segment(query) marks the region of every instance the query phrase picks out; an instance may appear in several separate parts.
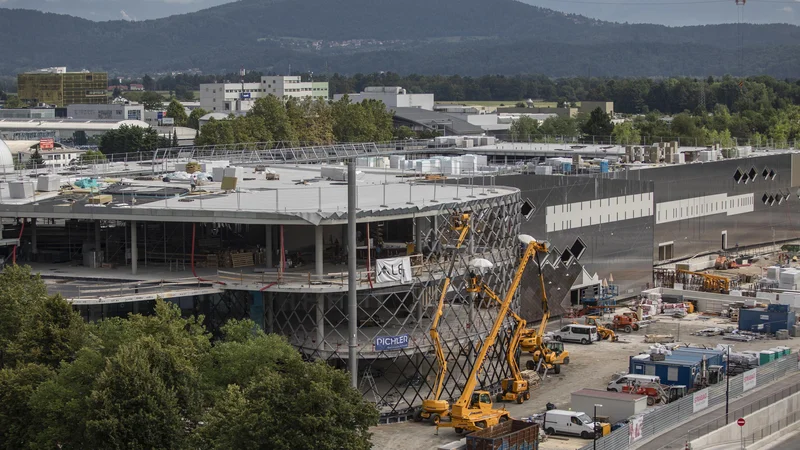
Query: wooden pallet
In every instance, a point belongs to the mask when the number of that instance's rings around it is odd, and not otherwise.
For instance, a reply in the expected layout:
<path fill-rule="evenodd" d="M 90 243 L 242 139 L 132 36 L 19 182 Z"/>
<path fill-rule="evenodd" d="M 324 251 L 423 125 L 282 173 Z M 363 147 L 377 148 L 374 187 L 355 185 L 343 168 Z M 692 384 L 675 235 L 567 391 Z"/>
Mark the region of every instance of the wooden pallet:
<path fill-rule="evenodd" d="M 254 262 L 253 253 L 249 252 L 245 252 L 241 253 L 233 253 L 230 255 L 231 259 L 231 267 L 235 268 L 246 267 L 250 267 L 255 265 Z"/>

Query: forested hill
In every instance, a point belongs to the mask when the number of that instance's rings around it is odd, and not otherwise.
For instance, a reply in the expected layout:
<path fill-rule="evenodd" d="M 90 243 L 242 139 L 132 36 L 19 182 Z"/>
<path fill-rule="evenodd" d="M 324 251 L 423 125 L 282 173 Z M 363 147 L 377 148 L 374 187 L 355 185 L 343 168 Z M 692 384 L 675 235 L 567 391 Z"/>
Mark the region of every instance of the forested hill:
<path fill-rule="evenodd" d="M 68 16 L 25 10 L 0 10 L 0 74 L 10 74 L 22 70 L 54 65 L 107 70 L 118 73 L 198 68 L 208 72 L 228 70 L 244 65 L 248 68 L 286 73 L 290 64 L 297 71 L 356 73 L 389 70 L 405 73 L 459 73 L 471 76 L 488 73 L 541 73 L 554 76 L 583 75 L 633 76 L 733 74 L 768 74 L 780 77 L 796 76 L 800 68 L 800 28 L 789 25 L 717 25 L 673 28 L 656 25 L 635 25 L 604 22 L 523 4 L 514 0 L 274 0 L 243 0 L 193 13 L 140 22 L 95 22 Z M 740 44 L 745 56 L 739 57 Z"/>

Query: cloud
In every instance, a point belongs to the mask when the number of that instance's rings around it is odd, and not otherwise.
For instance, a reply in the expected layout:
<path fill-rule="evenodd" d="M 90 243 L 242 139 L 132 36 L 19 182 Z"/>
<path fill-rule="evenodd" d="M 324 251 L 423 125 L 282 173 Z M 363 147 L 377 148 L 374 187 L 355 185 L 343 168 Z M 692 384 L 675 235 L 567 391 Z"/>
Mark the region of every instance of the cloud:
<path fill-rule="evenodd" d="M 783 8 L 780 10 L 789 13 L 793 12 L 793 8 L 791 6 L 787 6 Z"/>
<path fill-rule="evenodd" d="M 123 20 L 130 21 L 135 21 L 135 18 L 133 18 L 127 14 L 124 10 L 120 10 L 120 14 L 121 14 Z"/>

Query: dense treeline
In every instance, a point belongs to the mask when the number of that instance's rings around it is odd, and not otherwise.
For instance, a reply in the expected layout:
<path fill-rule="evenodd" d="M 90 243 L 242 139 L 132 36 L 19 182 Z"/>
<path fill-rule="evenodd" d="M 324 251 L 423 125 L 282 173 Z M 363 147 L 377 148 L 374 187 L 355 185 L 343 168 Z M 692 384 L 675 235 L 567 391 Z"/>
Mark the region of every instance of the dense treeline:
<path fill-rule="evenodd" d="M 154 315 L 131 314 L 126 318 L 110 318 L 88 325 L 62 297 L 48 295 L 44 282 L 26 267 L 7 266 L 0 276 L 0 431 L 0 450 L 49 449 L 247 449 L 266 448 L 284 450 L 303 448 L 362 450 L 370 448 L 368 427 L 377 424 L 378 413 L 374 406 L 364 401 L 360 392 L 350 387 L 348 374 L 320 362 L 308 362 L 281 336 L 265 334 L 254 322 L 232 320 L 222 327 L 223 336 L 215 341 L 203 324 L 203 317 L 182 318 L 179 307 L 157 300 Z"/>
<path fill-rule="evenodd" d="M 296 144 L 301 143 L 317 145 L 330 144 L 334 142 L 355 142 L 388 141 L 394 136 L 392 112 L 387 110 L 382 102 L 369 100 L 358 103 L 352 103 L 347 96 L 336 102 L 309 99 L 301 100 L 290 98 L 285 102 L 271 95 L 256 100 L 253 107 L 246 115 L 233 117 L 226 120 L 211 120 L 200 128 L 200 133 L 195 143 L 199 145 L 226 144 L 249 142 L 281 141 Z"/>

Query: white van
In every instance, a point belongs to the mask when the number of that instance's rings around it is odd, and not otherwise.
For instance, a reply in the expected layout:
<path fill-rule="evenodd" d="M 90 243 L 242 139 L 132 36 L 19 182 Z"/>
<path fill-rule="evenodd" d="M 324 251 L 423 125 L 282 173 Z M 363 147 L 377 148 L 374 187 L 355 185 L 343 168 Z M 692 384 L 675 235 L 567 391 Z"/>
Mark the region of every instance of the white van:
<path fill-rule="evenodd" d="M 542 426 L 546 433 L 551 434 L 562 434 L 578 436 L 584 439 L 588 439 L 593 438 L 596 433 L 599 438 L 602 434 L 601 425 L 592 421 L 588 415 L 582 412 L 553 409 L 545 412 L 544 415 Z"/>
<path fill-rule="evenodd" d="M 570 341 L 579 342 L 582 344 L 587 345 L 599 340 L 596 326 L 573 324 L 563 326 L 560 330 L 553 333 L 553 338 L 558 341 Z"/>
<path fill-rule="evenodd" d="M 652 375 L 630 374 L 624 374 L 609 383 L 607 387 L 607 391 L 623 392 L 623 387 L 631 383 L 635 383 L 637 382 L 641 384 L 652 383 L 660 383 L 660 377 Z"/>

